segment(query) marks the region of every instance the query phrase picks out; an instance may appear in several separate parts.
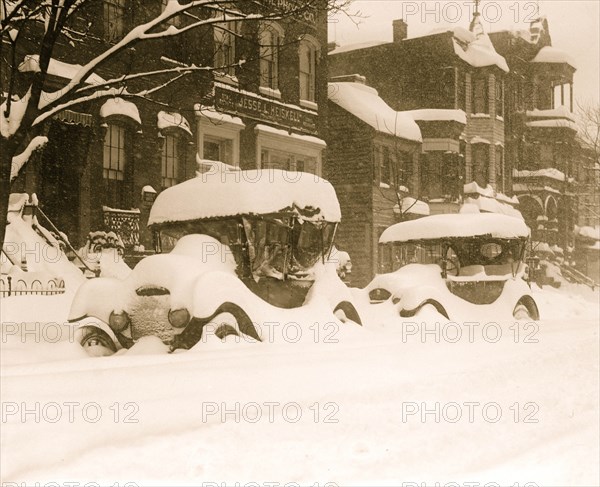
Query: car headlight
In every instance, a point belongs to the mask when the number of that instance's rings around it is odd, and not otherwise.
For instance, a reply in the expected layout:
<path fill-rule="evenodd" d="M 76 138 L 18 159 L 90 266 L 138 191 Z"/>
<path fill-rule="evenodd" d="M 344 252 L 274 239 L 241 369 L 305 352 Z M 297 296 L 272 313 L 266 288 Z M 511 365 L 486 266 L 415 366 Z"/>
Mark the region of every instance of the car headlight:
<path fill-rule="evenodd" d="M 123 312 L 119 313 L 111 312 L 109 319 L 109 325 L 111 329 L 115 332 L 120 332 L 124 330 L 128 327 L 130 323 L 130 319 L 127 313 Z"/>
<path fill-rule="evenodd" d="M 183 308 L 182 309 L 170 310 L 168 314 L 168 319 L 171 325 L 176 328 L 182 328 L 186 326 L 190 320 L 190 315 L 187 309 Z"/>

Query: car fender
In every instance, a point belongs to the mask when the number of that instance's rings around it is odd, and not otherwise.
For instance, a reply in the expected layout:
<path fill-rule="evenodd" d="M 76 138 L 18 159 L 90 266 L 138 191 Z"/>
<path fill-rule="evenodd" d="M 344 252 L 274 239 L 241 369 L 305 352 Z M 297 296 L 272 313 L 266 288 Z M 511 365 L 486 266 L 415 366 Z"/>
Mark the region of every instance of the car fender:
<path fill-rule="evenodd" d="M 78 289 L 72 302 L 68 317 L 69 322 L 82 320 L 87 317 L 93 317 L 107 323 L 112 311 L 118 313 L 127 310 L 132 298 L 132 291 L 121 280 L 114 278 L 93 278 L 83 283 Z"/>

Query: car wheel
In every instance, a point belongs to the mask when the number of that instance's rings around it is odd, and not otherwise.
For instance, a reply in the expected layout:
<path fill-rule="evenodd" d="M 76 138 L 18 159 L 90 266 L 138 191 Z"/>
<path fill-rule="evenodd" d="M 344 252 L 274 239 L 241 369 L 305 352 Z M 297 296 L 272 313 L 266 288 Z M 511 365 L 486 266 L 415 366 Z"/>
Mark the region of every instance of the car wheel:
<path fill-rule="evenodd" d="M 362 321 L 356 309 L 353 304 L 347 301 L 342 301 L 337 305 L 333 311 L 334 315 L 343 322 L 352 321 L 358 324 L 358 325 L 362 325 Z"/>
<path fill-rule="evenodd" d="M 523 304 L 518 304 L 515 308 L 513 312 L 513 317 L 518 320 L 529 320 L 533 319 L 527 307 Z"/>
<path fill-rule="evenodd" d="M 88 355 L 96 357 L 113 355 L 117 350 L 116 345 L 108 333 L 98 327 L 89 325 L 79 328 L 77 337 L 81 346 L 82 346 Z"/>
<path fill-rule="evenodd" d="M 198 343 L 202 337 L 203 329 L 206 324 L 215 322 L 215 318 L 222 314 L 228 313 L 232 315 L 236 321 L 238 328 L 240 332 L 260 342 L 262 341 L 253 323 L 247 313 L 239 306 L 231 302 L 227 302 L 219 306 L 215 312 L 210 316 L 206 318 L 192 318 L 182 333 L 175 336 L 171 348 L 174 349 L 180 348 L 189 349 Z"/>
<path fill-rule="evenodd" d="M 399 313 L 400 317 L 405 318 L 409 318 L 413 317 L 419 313 L 422 309 L 428 306 L 433 307 L 436 311 L 447 319 L 450 319 L 447 312 L 443 306 L 438 302 L 429 298 L 414 309 L 401 309 Z"/>

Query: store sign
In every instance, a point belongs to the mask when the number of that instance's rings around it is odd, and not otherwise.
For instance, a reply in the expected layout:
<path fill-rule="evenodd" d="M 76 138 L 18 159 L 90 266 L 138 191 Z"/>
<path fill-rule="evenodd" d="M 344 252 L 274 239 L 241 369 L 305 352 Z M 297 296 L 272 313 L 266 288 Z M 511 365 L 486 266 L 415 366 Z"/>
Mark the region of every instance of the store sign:
<path fill-rule="evenodd" d="M 317 115 L 311 113 L 259 97 L 250 93 L 244 93 L 227 89 L 217 86 L 215 89 L 215 107 L 217 111 L 229 114 L 273 123 L 285 128 L 292 129 L 315 134 L 317 133 Z"/>

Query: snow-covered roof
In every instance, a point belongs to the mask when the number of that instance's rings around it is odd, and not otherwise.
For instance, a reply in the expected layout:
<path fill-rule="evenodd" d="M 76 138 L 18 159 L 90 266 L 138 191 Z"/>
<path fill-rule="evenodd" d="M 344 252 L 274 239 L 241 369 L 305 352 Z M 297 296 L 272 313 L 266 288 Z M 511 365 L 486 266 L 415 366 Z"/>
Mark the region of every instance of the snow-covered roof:
<path fill-rule="evenodd" d="M 578 229 L 577 232 L 578 235 L 587 238 L 598 240 L 600 240 L 600 227 L 583 226 Z"/>
<path fill-rule="evenodd" d="M 476 136 L 472 138 L 470 142 L 472 144 L 485 144 L 490 145 L 491 143 L 489 140 L 479 136 Z"/>
<path fill-rule="evenodd" d="M 545 169 L 534 170 L 536 171 L 526 170 L 513 170 L 513 177 L 518 178 L 544 177 L 554 179 L 560 181 L 565 181 L 565 174 L 561 171 L 557 169 L 553 168 L 543 168 Z"/>
<path fill-rule="evenodd" d="M 47 70 L 48 74 L 69 80 L 73 79 L 82 68 L 82 66 L 77 64 L 71 64 L 51 58 Z M 39 59 L 39 55 L 35 54 L 36 55 L 26 55 L 23 61 L 17 69 L 21 72 L 40 72 Z M 93 72 L 86 78 L 85 82 L 94 85 L 100 85 L 107 82 L 103 78 Z"/>
<path fill-rule="evenodd" d="M 373 47 L 386 44 L 389 44 L 389 41 L 373 40 L 375 41 L 368 41 L 360 43 L 355 43 L 342 46 L 336 48 L 328 53 L 330 55 L 338 54 L 346 52 L 354 51 L 355 50 Z"/>
<path fill-rule="evenodd" d="M 466 194 L 478 194 L 489 197 L 494 197 L 494 191 L 492 186 L 488 184 L 484 189 L 476 183 L 478 182 L 472 181 L 472 182 L 465 184 L 462 191 Z"/>
<path fill-rule="evenodd" d="M 317 137 L 313 136 L 291 133 L 289 131 L 275 128 L 271 126 L 263 124 L 257 124 L 254 131 L 259 132 L 267 133 L 278 136 L 296 140 L 303 142 L 307 144 L 311 144 L 325 148 L 327 145 L 325 141 Z"/>
<path fill-rule="evenodd" d="M 551 46 L 546 46 L 542 48 L 531 62 L 538 63 L 564 63 L 568 64 L 576 69 L 576 65 L 573 59 L 568 53 L 564 51 Z"/>
<path fill-rule="evenodd" d="M 425 202 L 408 196 L 401 199 L 402 207 L 401 212 L 407 214 L 411 214 L 427 216 L 430 215 L 430 206 Z M 394 207 L 394 212 L 399 212 L 399 207 L 397 203 Z"/>
<path fill-rule="evenodd" d="M 150 212 L 149 225 L 209 218 L 240 215 L 255 215 L 275 213 L 285 210 L 316 210 L 314 217 L 306 219 L 340 222 L 341 212 L 334 188 L 330 183 L 313 174 L 272 169 L 257 170 L 209 172 L 164 190 L 158 196 Z"/>
<path fill-rule="evenodd" d="M 553 109 L 539 110 L 540 109 L 528 110 L 526 113 L 527 117 L 538 118 L 547 118 L 551 119 L 564 118 L 570 120 L 575 121 L 574 115 L 566 106 L 562 105 Z"/>
<path fill-rule="evenodd" d="M 422 138 L 420 130 L 413 118 L 405 112 L 399 112 L 391 108 L 384 100 L 379 97 L 377 90 L 364 84 L 352 82 L 336 82 L 328 84 L 328 96 L 330 100 L 380 132 L 397 136 L 409 140 L 421 142 Z"/>
<path fill-rule="evenodd" d="M 562 119 L 551 119 L 549 120 L 541 120 L 529 122 L 528 121 L 526 125 L 529 127 L 538 128 L 568 128 L 574 131 L 579 130 L 576 124 L 570 120 Z"/>
<path fill-rule="evenodd" d="M 414 110 L 402 112 L 411 116 L 416 121 L 454 121 L 463 124 L 467 123 L 466 115 L 463 110 L 447 109 L 420 109 L 418 110 Z"/>
<path fill-rule="evenodd" d="M 141 125 L 141 120 L 139 112 L 135 104 L 121 98 L 115 97 L 117 98 L 109 98 L 102 106 L 100 110 L 100 116 L 104 118 L 116 115 L 126 116 Z"/>
<path fill-rule="evenodd" d="M 453 31 L 454 36 L 453 39 L 454 51 L 456 55 L 469 64 L 474 67 L 496 66 L 504 72 L 509 72 L 509 68 L 504 57 L 497 53 L 488 35 L 484 33 L 477 35 L 461 27 L 456 27 Z"/>
<path fill-rule="evenodd" d="M 493 213 L 498 214 L 505 215 L 516 218 L 523 219 L 522 213 L 509 204 L 502 202 L 495 198 L 483 196 L 480 196 L 476 198 L 467 197 L 464 199 L 464 203 L 476 206 L 481 212 Z"/>
<path fill-rule="evenodd" d="M 399 242 L 406 242 L 414 240 L 450 238 L 454 237 L 491 236 L 495 238 L 508 238 L 529 237 L 529 229 L 523 220 L 509 216 L 497 214 L 476 214 L 443 214 L 424 217 L 416 220 L 398 223 L 389 227 L 384 231 L 379 240 L 380 243 Z"/>
<path fill-rule="evenodd" d="M 157 115 L 158 120 L 157 122 L 157 126 L 160 131 L 169 128 L 177 128 L 183 130 L 189 134 L 193 136 L 189 122 L 180 114 L 175 112 L 171 112 L 159 111 Z"/>

